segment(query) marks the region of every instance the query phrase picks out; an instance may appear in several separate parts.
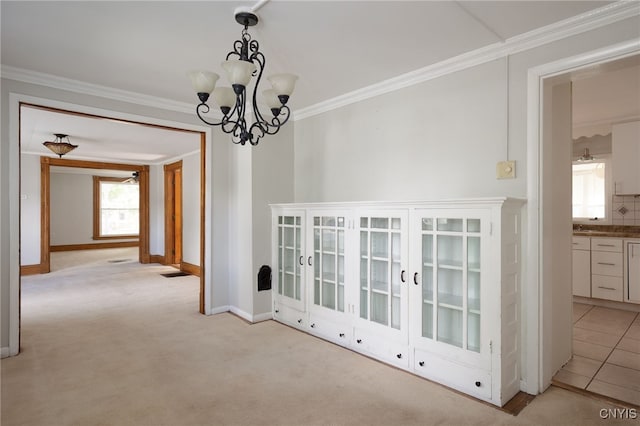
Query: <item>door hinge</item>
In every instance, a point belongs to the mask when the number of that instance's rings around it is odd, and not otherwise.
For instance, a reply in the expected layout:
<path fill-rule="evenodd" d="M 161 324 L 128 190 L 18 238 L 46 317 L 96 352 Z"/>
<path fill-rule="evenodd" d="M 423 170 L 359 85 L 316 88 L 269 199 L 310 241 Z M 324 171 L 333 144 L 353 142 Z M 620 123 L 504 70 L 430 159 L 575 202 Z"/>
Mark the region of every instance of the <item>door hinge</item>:
<path fill-rule="evenodd" d="M 492 341 L 489 342 L 490 354 L 494 353 L 493 352 L 493 346 Z"/>

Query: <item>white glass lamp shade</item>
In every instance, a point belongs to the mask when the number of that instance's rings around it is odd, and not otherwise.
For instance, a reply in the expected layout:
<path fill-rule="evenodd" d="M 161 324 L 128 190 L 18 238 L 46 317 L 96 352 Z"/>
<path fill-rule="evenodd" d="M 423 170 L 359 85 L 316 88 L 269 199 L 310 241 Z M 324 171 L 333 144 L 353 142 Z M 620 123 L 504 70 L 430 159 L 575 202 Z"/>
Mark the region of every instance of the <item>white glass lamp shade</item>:
<path fill-rule="evenodd" d="M 191 80 L 193 89 L 198 93 L 205 93 L 210 94 L 214 90 L 216 82 L 219 78 L 219 75 L 215 73 L 206 71 L 192 71 L 188 73 Z"/>
<path fill-rule="evenodd" d="M 220 65 L 226 70 L 229 82 L 233 85 L 240 85 L 246 87 L 250 81 L 253 73 L 256 69 L 256 65 L 250 62 L 239 60 L 227 60 Z"/>
<path fill-rule="evenodd" d="M 236 96 L 234 92 L 231 88 L 227 87 L 217 87 L 213 92 L 213 98 L 216 104 L 220 107 L 227 107 L 231 108 L 235 105 L 236 101 Z"/>
<path fill-rule="evenodd" d="M 278 109 L 282 107 L 282 104 L 278 98 L 275 91 L 273 89 L 269 89 L 262 92 L 263 93 L 263 97 L 265 102 L 270 109 L 274 109 L 274 108 Z"/>
<path fill-rule="evenodd" d="M 272 85 L 272 86 L 277 96 L 284 95 L 289 96 L 293 93 L 298 76 L 291 74 L 276 74 L 268 77 L 268 79 Z"/>

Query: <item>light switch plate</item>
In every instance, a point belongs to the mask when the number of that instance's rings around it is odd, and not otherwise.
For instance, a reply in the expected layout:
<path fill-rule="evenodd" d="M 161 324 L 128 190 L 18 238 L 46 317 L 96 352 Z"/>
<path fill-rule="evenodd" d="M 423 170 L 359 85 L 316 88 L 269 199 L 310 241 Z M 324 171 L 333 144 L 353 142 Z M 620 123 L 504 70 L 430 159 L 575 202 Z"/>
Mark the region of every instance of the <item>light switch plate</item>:
<path fill-rule="evenodd" d="M 515 161 L 502 161 L 497 163 L 496 170 L 496 175 L 497 179 L 511 179 L 515 178 Z"/>

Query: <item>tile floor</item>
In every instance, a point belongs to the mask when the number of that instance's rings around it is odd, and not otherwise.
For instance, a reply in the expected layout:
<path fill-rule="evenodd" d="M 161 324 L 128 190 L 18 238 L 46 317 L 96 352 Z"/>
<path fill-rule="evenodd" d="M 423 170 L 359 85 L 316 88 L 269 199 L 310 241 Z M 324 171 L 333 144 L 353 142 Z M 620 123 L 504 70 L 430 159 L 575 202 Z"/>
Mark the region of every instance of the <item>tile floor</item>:
<path fill-rule="evenodd" d="M 554 376 L 554 380 L 640 406 L 640 313 L 601 307 L 578 303 L 573 303 L 573 358 Z"/>

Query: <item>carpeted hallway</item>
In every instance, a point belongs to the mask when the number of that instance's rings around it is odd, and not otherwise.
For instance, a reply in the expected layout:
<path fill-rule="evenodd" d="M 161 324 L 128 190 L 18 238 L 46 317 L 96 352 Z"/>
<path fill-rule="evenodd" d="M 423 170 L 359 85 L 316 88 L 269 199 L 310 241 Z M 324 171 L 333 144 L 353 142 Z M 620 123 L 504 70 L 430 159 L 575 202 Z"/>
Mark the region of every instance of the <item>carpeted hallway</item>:
<path fill-rule="evenodd" d="M 193 276 L 166 278 L 159 274 L 171 269 L 157 264 L 139 265 L 130 251 L 113 251 L 83 259 L 80 252 L 68 258 L 52 259 L 55 272 L 22 278 L 22 354 L 2 360 L 1 425 L 296 425 L 319 424 L 388 425 L 472 424 L 477 425 L 520 424 L 600 424 L 600 409 L 614 407 L 609 404 L 554 387 L 536 398 L 516 417 L 438 385 L 271 321 L 251 325 L 229 313 L 207 317 L 197 313 L 199 279 Z M 607 420 L 606 424 L 630 423 L 626 421 Z"/>

